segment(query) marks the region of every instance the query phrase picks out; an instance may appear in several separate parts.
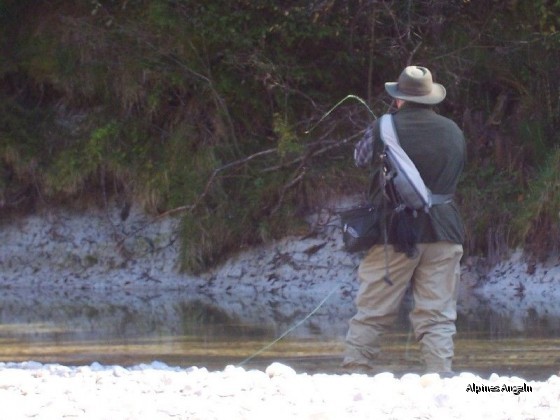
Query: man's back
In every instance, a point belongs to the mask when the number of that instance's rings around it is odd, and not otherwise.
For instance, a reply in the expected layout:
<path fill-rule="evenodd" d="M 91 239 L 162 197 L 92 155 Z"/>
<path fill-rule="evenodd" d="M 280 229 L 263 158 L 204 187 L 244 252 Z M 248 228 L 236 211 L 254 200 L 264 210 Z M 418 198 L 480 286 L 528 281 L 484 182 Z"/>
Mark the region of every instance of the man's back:
<path fill-rule="evenodd" d="M 453 121 L 438 114 L 429 106 L 412 103 L 405 103 L 394 115 L 394 121 L 399 141 L 403 149 L 414 163 L 428 188 L 435 194 L 454 194 L 465 164 L 466 154 L 466 148 L 463 133 Z M 418 243 L 430 243 L 442 241 L 447 241 L 459 244 L 464 242 L 464 226 L 455 201 L 447 204 L 435 205 L 429 210 L 429 214 L 419 211 L 413 221 L 417 235 Z M 378 119 L 373 128 L 374 155 L 380 152 L 381 145 Z M 397 243 L 394 224 L 389 231 L 388 243 Z"/>
<path fill-rule="evenodd" d="M 401 146 L 415 164 L 428 188 L 435 194 L 454 194 L 465 163 L 465 144 L 462 132 L 456 124 L 449 119 L 435 113 L 432 109 L 413 104 L 408 104 L 399 110 L 394 116 L 395 124 Z"/>

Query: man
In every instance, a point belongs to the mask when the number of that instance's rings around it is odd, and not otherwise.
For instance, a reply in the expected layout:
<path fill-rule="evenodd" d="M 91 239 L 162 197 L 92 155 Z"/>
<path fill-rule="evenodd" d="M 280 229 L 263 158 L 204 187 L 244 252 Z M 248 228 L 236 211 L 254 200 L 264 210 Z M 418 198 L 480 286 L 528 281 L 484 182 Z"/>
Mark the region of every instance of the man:
<path fill-rule="evenodd" d="M 343 367 L 362 370 L 375 367 L 375 359 L 379 352 L 380 337 L 395 321 L 401 302 L 410 284 L 414 299 L 414 307 L 409 315 L 427 372 L 434 372 L 446 376 L 453 374 L 451 368 L 454 352 L 453 338 L 455 331 L 457 291 L 460 274 L 460 260 L 463 253 L 464 227 L 456 205 L 451 199 L 443 203 L 432 206 L 428 212 L 419 211 L 410 217 L 412 228 L 416 230 L 417 240 L 415 252 L 403 252 L 398 246 L 396 230 L 388 220 L 388 244 L 373 245 L 359 266 L 358 274 L 360 285 L 356 300 L 357 313 L 350 321 Z M 442 85 L 433 82 L 431 73 L 426 67 L 410 66 L 404 69 L 397 82 L 385 83 L 385 90 L 395 99 L 397 110 L 393 115 L 396 130 L 401 146 L 416 166 L 426 185 L 435 195 L 453 195 L 465 163 L 465 140 L 462 132 L 454 122 L 436 113 L 432 107 L 445 99 L 446 91 Z M 379 119 L 356 146 L 354 159 L 359 167 L 376 167 L 380 149 Z M 384 277 L 388 274 L 390 282 Z"/>

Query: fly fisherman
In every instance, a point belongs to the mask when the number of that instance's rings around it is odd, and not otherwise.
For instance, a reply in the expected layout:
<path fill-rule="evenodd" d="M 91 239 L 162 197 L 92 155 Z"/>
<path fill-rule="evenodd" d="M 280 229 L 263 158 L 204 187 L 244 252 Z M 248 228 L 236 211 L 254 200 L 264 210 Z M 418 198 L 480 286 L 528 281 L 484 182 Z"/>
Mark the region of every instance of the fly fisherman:
<path fill-rule="evenodd" d="M 358 269 L 359 289 L 356 300 L 357 313 L 349 322 L 343 367 L 353 370 L 375 369 L 381 334 L 395 323 L 401 302 L 410 284 L 414 299 L 414 307 L 410 314 L 410 320 L 424 360 L 426 371 L 448 376 L 452 375 L 457 294 L 460 271 L 460 260 L 463 253 L 464 227 L 457 206 L 451 199 L 446 202 L 432 206 L 427 212 L 419 211 L 411 220 L 412 228 L 416 230 L 416 248 L 413 253 L 403 252 L 397 241 L 394 227 L 387 221 L 387 244 L 374 245 L 362 261 Z M 442 85 L 433 82 L 431 72 L 425 67 L 409 66 L 403 70 L 397 82 L 385 82 L 385 89 L 395 100 L 397 110 L 393 115 L 396 130 L 401 146 L 416 166 L 427 187 L 436 195 L 453 195 L 465 164 L 465 142 L 463 133 L 453 121 L 436 113 L 432 107 L 445 99 L 446 91 Z M 379 164 L 377 157 L 381 150 L 379 118 L 355 148 L 355 162 L 358 167 L 375 169 Z"/>

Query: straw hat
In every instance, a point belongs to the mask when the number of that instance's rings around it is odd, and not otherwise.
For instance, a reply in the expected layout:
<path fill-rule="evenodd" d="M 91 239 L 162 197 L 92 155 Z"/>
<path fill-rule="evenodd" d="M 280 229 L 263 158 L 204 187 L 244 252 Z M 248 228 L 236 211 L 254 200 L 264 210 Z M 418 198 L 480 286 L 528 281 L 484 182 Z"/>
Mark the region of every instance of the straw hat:
<path fill-rule="evenodd" d="M 385 89 L 392 97 L 403 100 L 413 102 L 424 104 L 429 104 L 433 105 L 442 102 L 446 95 L 446 91 L 443 85 L 439 84 L 433 82 L 431 73 L 427 68 L 418 66 L 408 66 L 402 72 L 399 77 L 397 82 L 389 82 L 385 83 Z"/>

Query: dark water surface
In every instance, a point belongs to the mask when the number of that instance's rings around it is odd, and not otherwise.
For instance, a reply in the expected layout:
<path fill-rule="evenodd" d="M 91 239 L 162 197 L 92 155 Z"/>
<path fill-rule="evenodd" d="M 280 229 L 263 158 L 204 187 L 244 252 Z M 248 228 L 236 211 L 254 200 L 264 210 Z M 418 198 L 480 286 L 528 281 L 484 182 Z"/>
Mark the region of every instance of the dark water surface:
<path fill-rule="evenodd" d="M 0 362 L 34 361 L 72 365 L 86 365 L 95 362 L 128 366 L 158 360 L 173 366 L 197 366 L 219 371 L 229 365 L 263 369 L 275 360 L 284 363 L 301 372 L 343 373 L 339 368 L 348 318 L 353 314 L 352 297 L 325 304 L 312 316 L 276 343 L 270 344 L 301 321 L 314 309 L 320 299 L 311 297 L 307 300 L 296 301 L 275 296 L 261 297 L 254 301 L 233 296 L 212 297 L 176 291 L 139 294 L 90 292 L 73 293 L 5 290 L 0 296 Z M 540 307 L 515 320 L 507 313 L 493 311 L 489 304 L 479 303 L 475 307 L 461 308 L 457 323 L 455 370 L 475 372 L 486 378 L 493 373 L 543 381 L 560 370 L 560 317 Z M 394 330 L 385 336 L 380 364 L 397 375 L 407 372 L 421 372 L 419 353 L 403 308 Z"/>

